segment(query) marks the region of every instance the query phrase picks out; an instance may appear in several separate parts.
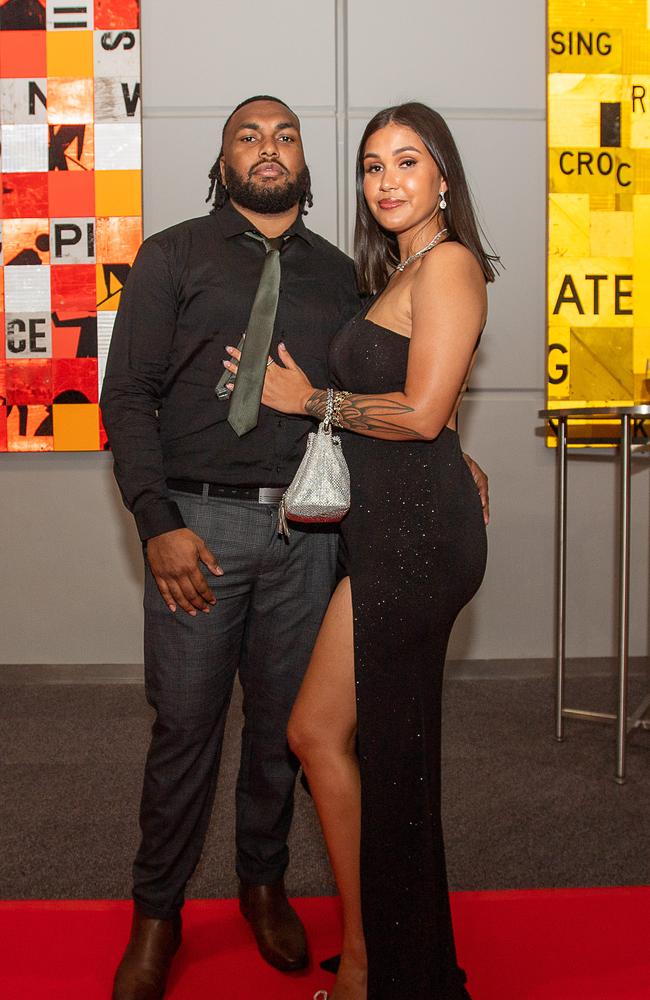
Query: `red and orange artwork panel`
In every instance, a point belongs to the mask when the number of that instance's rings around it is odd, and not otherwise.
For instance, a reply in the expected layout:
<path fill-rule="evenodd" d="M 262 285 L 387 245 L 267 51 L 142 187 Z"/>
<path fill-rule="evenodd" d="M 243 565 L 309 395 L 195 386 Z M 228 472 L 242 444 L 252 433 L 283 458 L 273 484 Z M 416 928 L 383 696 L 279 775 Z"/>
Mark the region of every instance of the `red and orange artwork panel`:
<path fill-rule="evenodd" d="M 0 452 L 97 451 L 107 447 L 98 402 L 107 354 L 120 295 L 142 238 L 140 46 L 140 0 L 0 0 L 0 137 L 1 141 L 0 346 Z"/>

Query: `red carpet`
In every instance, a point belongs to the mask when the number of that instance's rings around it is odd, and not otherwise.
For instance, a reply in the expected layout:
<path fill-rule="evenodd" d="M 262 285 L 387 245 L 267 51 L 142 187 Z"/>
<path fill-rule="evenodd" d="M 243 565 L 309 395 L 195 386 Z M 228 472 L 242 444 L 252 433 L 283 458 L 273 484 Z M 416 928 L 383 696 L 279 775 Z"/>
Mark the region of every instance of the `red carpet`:
<path fill-rule="evenodd" d="M 460 961 L 467 968 L 473 1000 L 647 1000 L 650 996 L 650 887 L 629 888 L 456 893 L 452 898 Z M 0 902 L 0 997 L 4 1000 L 109 1000 L 112 974 L 128 932 L 130 903 L 102 901 L 30 902 Z M 185 908 L 185 942 L 177 958 L 168 997 L 178 1000 L 310 1000 L 316 988 L 329 988 L 334 978 L 317 968 L 290 978 L 268 968 L 258 956 L 246 924 L 240 919 L 234 901 L 190 901 Z M 339 921 L 337 901 L 331 899 L 302 899 L 295 903 L 307 927 L 315 956 L 319 960 L 337 951 Z"/>

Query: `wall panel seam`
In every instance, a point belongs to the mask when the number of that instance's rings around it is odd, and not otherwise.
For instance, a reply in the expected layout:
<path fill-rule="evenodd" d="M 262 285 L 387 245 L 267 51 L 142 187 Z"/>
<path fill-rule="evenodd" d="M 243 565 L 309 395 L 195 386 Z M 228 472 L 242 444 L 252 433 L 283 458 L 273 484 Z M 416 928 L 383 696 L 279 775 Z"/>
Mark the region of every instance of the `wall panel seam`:
<path fill-rule="evenodd" d="M 446 118 L 454 120 L 517 121 L 546 121 L 546 109 L 451 108 L 439 108 L 440 113 Z M 144 119 L 213 118 L 226 118 L 233 109 L 229 106 L 195 106 L 191 105 L 163 106 L 145 104 L 141 111 Z M 336 119 L 341 113 L 333 106 L 295 106 L 294 110 L 301 119 L 316 119 L 329 118 Z M 345 113 L 349 119 L 369 119 L 381 108 L 377 107 L 349 107 Z"/>
<path fill-rule="evenodd" d="M 143 117 L 151 119 L 166 118 L 227 118 L 232 111 L 232 106 L 202 105 L 198 106 L 192 105 L 161 106 L 155 105 L 143 105 L 142 112 Z M 294 106 L 295 111 L 299 118 L 336 118 L 336 108 L 333 104 L 325 106 Z"/>
<path fill-rule="evenodd" d="M 343 250 L 349 252 L 348 240 L 349 228 L 348 153 L 348 9 L 347 0 L 335 0 L 335 31 L 336 113 L 336 186 L 337 208 L 337 245 Z"/>
<path fill-rule="evenodd" d="M 469 399 L 490 393 L 504 393 L 514 395 L 529 395 L 536 398 L 540 395 L 544 395 L 544 387 L 477 387 L 475 388 L 470 388 L 465 395 L 465 399 Z"/>
<path fill-rule="evenodd" d="M 446 108 L 442 107 L 437 109 L 442 116 L 448 119 L 485 120 L 541 121 L 546 121 L 546 107 L 534 108 L 496 108 L 482 107 L 476 108 L 450 107 Z M 349 106 L 348 115 L 351 119 L 362 118 L 370 118 L 381 108 L 378 106 Z"/>

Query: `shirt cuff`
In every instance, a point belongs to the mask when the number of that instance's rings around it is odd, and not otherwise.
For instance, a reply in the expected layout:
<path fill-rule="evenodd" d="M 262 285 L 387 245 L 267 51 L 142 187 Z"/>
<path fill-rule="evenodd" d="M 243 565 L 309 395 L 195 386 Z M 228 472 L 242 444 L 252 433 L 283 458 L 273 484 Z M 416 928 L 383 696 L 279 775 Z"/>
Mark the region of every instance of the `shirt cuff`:
<path fill-rule="evenodd" d="M 145 542 L 156 535 L 186 527 L 185 523 L 178 506 L 174 501 L 162 498 L 148 503 L 142 510 L 134 513 L 137 528 L 141 541 Z"/>

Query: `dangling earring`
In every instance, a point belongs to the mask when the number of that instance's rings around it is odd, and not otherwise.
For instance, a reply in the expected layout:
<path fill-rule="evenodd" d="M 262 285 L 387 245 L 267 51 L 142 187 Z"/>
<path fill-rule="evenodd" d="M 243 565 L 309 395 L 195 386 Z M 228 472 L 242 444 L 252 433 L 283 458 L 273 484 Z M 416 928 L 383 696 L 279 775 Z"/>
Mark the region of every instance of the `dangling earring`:
<path fill-rule="evenodd" d="M 443 210 L 447 207 L 447 203 L 445 199 L 445 193 L 441 190 L 439 194 L 440 199 L 439 206 L 441 210 Z"/>

